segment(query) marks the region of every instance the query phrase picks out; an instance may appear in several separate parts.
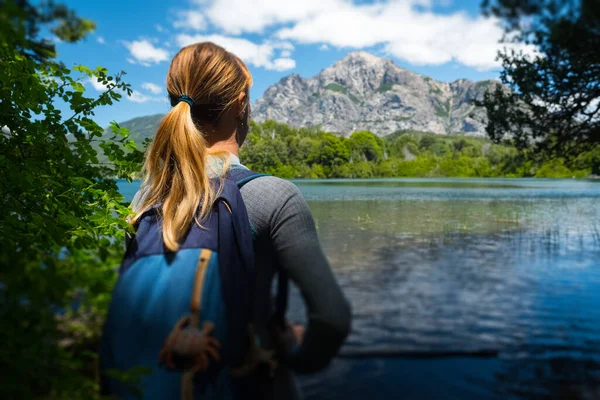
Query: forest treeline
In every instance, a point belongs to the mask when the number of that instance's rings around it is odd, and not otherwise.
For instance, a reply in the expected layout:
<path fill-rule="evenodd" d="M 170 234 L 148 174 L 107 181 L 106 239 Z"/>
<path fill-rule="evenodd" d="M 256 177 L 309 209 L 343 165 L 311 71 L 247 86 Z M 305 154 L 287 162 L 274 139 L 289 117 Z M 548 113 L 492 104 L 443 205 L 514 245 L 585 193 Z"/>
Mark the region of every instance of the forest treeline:
<path fill-rule="evenodd" d="M 354 132 L 348 138 L 322 131 L 318 128 L 293 128 L 285 124 L 272 121 L 261 123 L 252 122 L 250 134 L 241 150 L 241 161 L 251 169 L 288 179 L 305 178 L 379 178 L 402 177 L 525 177 L 558 178 L 584 177 L 591 174 L 592 160 L 598 158 L 599 152 L 582 154 L 568 163 L 561 158 L 537 160 L 534 155 L 520 152 L 508 141 L 496 145 L 486 138 L 404 131 L 381 137 L 367 131 Z"/>

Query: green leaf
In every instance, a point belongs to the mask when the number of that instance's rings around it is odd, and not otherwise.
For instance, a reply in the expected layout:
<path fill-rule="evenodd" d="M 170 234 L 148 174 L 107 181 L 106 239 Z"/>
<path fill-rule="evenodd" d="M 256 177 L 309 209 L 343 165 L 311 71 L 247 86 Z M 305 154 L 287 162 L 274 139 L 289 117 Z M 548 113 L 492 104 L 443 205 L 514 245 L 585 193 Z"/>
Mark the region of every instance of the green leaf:
<path fill-rule="evenodd" d="M 75 91 L 82 93 L 85 91 L 85 87 L 79 82 L 73 82 L 71 85 Z"/>
<path fill-rule="evenodd" d="M 10 360 L 10 368 L 3 368 L 2 381 L 15 384 L 0 385 L 0 398 L 98 398 L 98 386 L 92 366 L 95 355 L 89 350 L 97 348 L 103 317 L 106 313 L 112 287 L 116 280 L 115 266 L 120 262 L 124 232 L 130 228 L 122 218 L 129 212 L 114 180 L 115 168 L 99 168 L 97 154 L 102 148 L 97 141 L 104 131 L 93 119 L 95 108 L 119 99 L 103 93 L 96 98 L 86 98 L 82 78 L 93 78 L 103 83 L 117 82 L 125 89 L 128 85 L 117 75 L 111 78 L 104 67 L 90 68 L 80 65 L 70 69 L 55 59 L 54 44 L 39 37 L 39 32 L 54 32 L 65 40 L 79 40 L 94 27 L 92 22 L 79 18 L 66 7 L 49 2 L 28 2 L 3 2 L 2 17 L 11 23 L 0 24 L 0 35 L 3 39 L 0 74 L 0 125 L 11 127 L 11 134 L 0 134 L 0 166 L 2 178 L 2 212 L 0 216 L 0 255 L 3 287 L 0 311 L 3 327 L 0 337 L 0 362 Z M 125 165 L 129 173 L 140 170 L 140 162 L 127 156 L 133 152 L 127 129 L 119 128 L 116 141 L 106 143 L 104 147 L 115 163 Z M 70 305 L 77 293 L 85 295 L 79 310 L 57 315 L 56 309 Z M 61 102 L 67 106 L 64 118 L 55 105 Z"/>

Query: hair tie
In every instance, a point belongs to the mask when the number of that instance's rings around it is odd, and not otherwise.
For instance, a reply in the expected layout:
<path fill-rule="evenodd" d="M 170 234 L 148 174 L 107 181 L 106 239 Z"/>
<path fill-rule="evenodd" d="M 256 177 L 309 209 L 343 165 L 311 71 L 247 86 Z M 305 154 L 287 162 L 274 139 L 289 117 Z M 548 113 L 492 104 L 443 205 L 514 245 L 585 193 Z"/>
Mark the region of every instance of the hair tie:
<path fill-rule="evenodd" d="M 178 98 L 178 103 L 184 101 L 182 102 L 186 102 L 191 108 L 195 103 L 195 102 L 191 97 L 186 94 L 184 94 Z"/>

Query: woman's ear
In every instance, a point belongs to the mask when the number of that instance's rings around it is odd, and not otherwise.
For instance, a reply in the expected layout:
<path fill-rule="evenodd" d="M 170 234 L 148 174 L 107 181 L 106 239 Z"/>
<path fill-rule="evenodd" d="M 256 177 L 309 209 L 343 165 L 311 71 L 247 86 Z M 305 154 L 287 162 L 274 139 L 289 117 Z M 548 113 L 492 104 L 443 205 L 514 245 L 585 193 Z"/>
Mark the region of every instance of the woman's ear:
<path fill-rule="evenodd" d="M 246 138 L 249 130 L 250 106 L 249 100 L 246 93 L 241 93 L 236 102 L 238 125 L 236 131 L 236 140 L 239 146 L 241 146 Z"/>
<path fill-rule="evenodd" d="M 247 100 L 247 96 L 245 92 L 241 92 L 236 102 L 236 113 L 238 116 L 245 112 L 245 105 Z"/>

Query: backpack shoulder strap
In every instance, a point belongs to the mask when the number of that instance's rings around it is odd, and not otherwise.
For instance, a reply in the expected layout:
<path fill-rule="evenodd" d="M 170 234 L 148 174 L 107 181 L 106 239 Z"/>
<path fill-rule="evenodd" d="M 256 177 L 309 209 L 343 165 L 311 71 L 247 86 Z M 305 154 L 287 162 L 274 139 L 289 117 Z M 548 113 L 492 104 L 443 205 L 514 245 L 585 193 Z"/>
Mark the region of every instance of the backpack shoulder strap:
<path fill-rule="evenodd" d="M 276 264 L 277 278 L 277 290 L 275 300 L 275 310 L 272 317 L 274 322 L 284 327 L 285 322 L 285 315 L 287 310 L 289 286 L 287 274 L 285 270 Z M 233 167 L 229 170 L 227 178 L 235 181 L 239 189 L 249 182 L 257 178 L 264 176 L 270 176 L 272 175 L 252 171 L 244 167 Z"/>
<path fill-rule="evenodd" d="M 270 176 L 269 174 L 259 173 L 250 170 L 244 167 L 232 167 L 229 171 L 227 175 L 227 179 L 233 180 L 240 190 L 245 184 L 257 178 L 264 176 Z"/>

